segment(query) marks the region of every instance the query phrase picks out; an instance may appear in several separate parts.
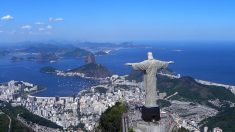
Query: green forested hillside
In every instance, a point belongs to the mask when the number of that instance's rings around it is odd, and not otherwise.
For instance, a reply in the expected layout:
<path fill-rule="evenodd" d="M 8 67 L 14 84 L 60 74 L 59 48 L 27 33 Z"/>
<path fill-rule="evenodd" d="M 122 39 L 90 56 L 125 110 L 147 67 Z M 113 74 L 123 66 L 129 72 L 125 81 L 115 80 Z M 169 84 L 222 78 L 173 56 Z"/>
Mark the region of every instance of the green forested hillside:
<path fill-rule="evenodd" d="M 228 108 L 224 110 L 223 110 L 217 114 L 217 115 L 206 119 L 201 122 L 203 124 L 205 125 L 202 125 L 201 130 L 204 126 L 208 126 L 208 128 L 211 128 L 218 127 L 222 128 L 224 132 L 235 132 L 235 107 L 230 107 L 232 108 Z"/>
<path fill-rule="evenodd" d="M 104 66 L 99 64 L 93 63 L 89 63 L 91 64 L 86 64 L 80 67 L 73 69 L 67 72 L 77 72 L 84 73 L 86 76 L 91 77 L 103 78 L 111 76 L 111 74 L 109 70 Z"/>
<path fill-rule="evenodd" d="M 125 111 L 126 113 L 126 106 L 122 103 L 117 102 L 115 105 L 110 108 L 109 108 L 103 113 L 102 114 L 100 118 L 99 125 L 99 129 L 103 132 L 117 132 L 121 131 L 121 123 L 122 115 Z"/>
<path fill-rule="evenodd" d="M 159 75 L 158 74 L 157 87 L 160 92 L 165 92 L 168 94 L 166 95 L 171 95 L 175 93 L 176 91 L 179 94 L 173 97 L 174 99 L 183 100 L 201 103 L 202 104 L 207 104 L 207 101 L 211 99 L 215 99 L 217 98 L 221 100 L 226 100 L 230 101 L 235 102 L 235 95 L 229 90 L 223 87 L 213 86 L 203 85 L 199 83 L 196 82 L 193 78 L 189 77 L 182 77 L 178 79 L 171 79 L 167 77 Z M 127 79 L 132 80 L 141 81 L 142 79 L 143 73 L 142 73 L 138 71 L 133 71 L 128 77 Z"/>
<path fill-rule="evenodd" d="M 62 127 L 46 119 L 32 113 L 25 108 L 21 106 L 13 107 L 8 103 L 1 101 L 0 102 L 0 110 L 6 114 L 11 118 L 12 122 L 12 131 L 19 131 L 17 130 L 24 131 L 32 131 L 32 130 L 24 125 L 19 121 L 17 119 L 17 115 L 21 116 L 22 117 L 27 121 L 29 121 L 33 123 L 36 123 L 43 126 L 54 128 L 62 129 Z"/>

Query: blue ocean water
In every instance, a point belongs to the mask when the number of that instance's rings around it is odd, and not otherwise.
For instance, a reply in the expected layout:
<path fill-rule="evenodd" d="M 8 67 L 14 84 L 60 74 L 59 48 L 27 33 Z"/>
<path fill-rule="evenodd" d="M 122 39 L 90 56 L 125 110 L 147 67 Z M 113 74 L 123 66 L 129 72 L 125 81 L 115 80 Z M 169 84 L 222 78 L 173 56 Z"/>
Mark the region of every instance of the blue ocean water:
<path fill-rule="evenodd" d="M 113 72 L 117 74 L 128 74 L 131 69 L 123 65 L 124 63 L 129 62 L 139 62 L 147 58 L 147 52 L 149 51 L 153 52 L 155 58 L 161 60 L 167 61 L 171 60 L 176 63 L 169 66 L 174 72 L 183 76 L 190 76 L 199 79 L 222 83 L 226 84 L 235 85 L 235 43 L 218 43 L 212 44 L 208 43 L 196 44 L 181 43 L 179 44 L 153 44 L 151 48 L 145 48 L 125 49 L 117 51 L 112 54 L 108 56 L 97 57 L 97 61 L 107 66 Z"/>
<path fill-rule="evenodd" d="M 57 63 L 40 62 L 28 61 L 22 61 L 12 62 L 8 60 L 10 59 L 5 58 L 1 58 L 0 61 L 0 82 L 6 82 L 12 80 L 25 81 L 39 85 L 45 88 L 46 88 L 46 90 L 35 94 L 33 95 L 42 96 L 71 96 L 75 94 L 76 94 L 83 89 L 87 88 L 97 83 L 97 82 L 92 80 L 80 78 L 81 77 L 67 77 L 57 76 L 50 74 L 48 74 L 40 73 L 40 68 L 46 66 L 52 66 L 61 69 L 65 70 L 66 69 L 77 67 L 83 64 L 83 60 L 81 59 L 63 59 L 61 60 Z"/>
<path fill-rule="evenodd" d="M 227 84 L 235 85 L 235 45 L 231 44 L 202 44 L 192 45 L 181 43 L 183 44 L 155 44 L 151 45 L 151 48 L 141 48 L 121 49 L 113 52 L 109 55 L 103 56 L 97 56 L 97 62 L 102 64 L 109 68 L 112 73 L 120 75 L 128 74 L 131 70 L 130 67 L 124 66 L 124 63 L 131 62 L 139 62 L 147 58 L 147 52 L 150 51 L 154 53 L 154 58 L 167 61 L 172 60 L 176 63 L 169 67 L 176 73 L 180 74 L 184 76 L 191 76 L 195 78 L 205 80 Z M 44 91 L 36 94 L 35 95 L 41 96 L 70 96 L 78 92 L 83 89 L 91 86 L 97 83 L 97 82 L 90 80 L 77 77 L 63 77 L 40 73 L 39 71 L 41 67 L 46 66 L 52 66 L 62 70 L 70 69 L 75 68 L 85 63 L 82 58 L 76 59 L 62 59 L 55 63 L 27 61 L 22 61 L 12 62 L 7 58 L 2 57 L 0 60 L 0 82 L 6 82 L 10 80 L 21 80 L 31 82 L 42 86 L 48 89 Z"/>

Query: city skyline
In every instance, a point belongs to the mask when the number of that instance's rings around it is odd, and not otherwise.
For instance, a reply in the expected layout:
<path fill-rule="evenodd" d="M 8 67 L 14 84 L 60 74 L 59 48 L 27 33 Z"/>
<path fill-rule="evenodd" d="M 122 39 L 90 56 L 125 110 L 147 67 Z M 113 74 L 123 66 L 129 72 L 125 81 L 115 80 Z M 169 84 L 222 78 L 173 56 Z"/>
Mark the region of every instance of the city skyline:
<path fill-rule="evenodd" d="M 206 1 L 201 0 L 197 1 L 186 1 L 188 0 L 176 1 L 171 0 L 167 1 L 136 1 L 132 0 L 124 1 L 83 1 L 81 0 L 77 1 L 73 0 L 68 2 L 64 0 L 60 1 L 33 1 L 29 0 L 19 1 L 15 0 L 9 1 L 1 1 L 0 10 L 0 42 L 38 41 L 49 40 L 65 40 L 72 41 L 76 40 L 87 41 L 146 41 L 144 40 L 157 41 L 235 41 L 235 19 L 233 15 L 235 11 L 233 7 L 235 3 L 231 0 L 221 1 L 217 0 L 211 1 L 210 0 Z"/>

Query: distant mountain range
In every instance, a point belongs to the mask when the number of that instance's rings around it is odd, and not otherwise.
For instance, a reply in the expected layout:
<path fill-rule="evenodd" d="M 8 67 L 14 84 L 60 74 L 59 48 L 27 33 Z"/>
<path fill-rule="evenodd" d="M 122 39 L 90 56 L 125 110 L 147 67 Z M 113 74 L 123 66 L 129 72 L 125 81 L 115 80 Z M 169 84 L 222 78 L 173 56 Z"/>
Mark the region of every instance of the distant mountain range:
<path fill-rule="evenodd" d="M 59 59 L 60 58 L 70 57 L 73 58 L 83 57 L 89 55 L 89 54 L 102 55 L 107 55 L 110 51 L 115 50 L 121 48 L 127 48 L 144 47 L 141 45 L 136 45 L 131 42 L 126 42 L 117 44 L 113 43 L 105 43 L 85 42 L 76 42 L 68 43 L 50 42 L 46 43 L 34 42 L 23 42 L 16 45 L 6 46 L 5 45 L 4 50 L 0 50 L 0 56 L 10 56 L 11 60 L 14 61 L 26 60 L 47 61 L 54 61 Z"/>
<path fill-rule="evenodd" d="M 1 50 L 0 52 L 0 56 L 10 56 L 12 61 L 28 60 L 45 61 L 53 61 L 57 60 L 61 58 L 73 58 L 84 57 L 90 54 L 92 54 L 91 52 L 81 48 L 70 45 L 61 45 L 43 44 L 34 44 L 36 45 L 31 45 L 23 46 L 19 48 L 14 48 L 6 50 Z"/>

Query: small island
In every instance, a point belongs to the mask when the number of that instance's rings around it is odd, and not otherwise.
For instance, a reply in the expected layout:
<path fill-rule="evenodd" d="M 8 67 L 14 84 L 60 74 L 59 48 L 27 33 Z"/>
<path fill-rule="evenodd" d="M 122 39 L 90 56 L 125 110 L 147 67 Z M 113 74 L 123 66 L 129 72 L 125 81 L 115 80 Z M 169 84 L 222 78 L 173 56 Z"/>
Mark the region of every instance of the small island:
<path fill-rule="evenodd" d="M 86 64 L 77 68 L 67 71 L 67 73 L 82 73 L 86 75 L 84 76 L 98 78 L 103 78 L 110 77 L 112 75 L 110 71 L 104 66 L 100 64 L 92 63 L 88 64 Z"/>
<path fill-rule="evenodd" d="M 56 72 L 56 68 L 49 66 L 45 66 L 47 67 L 42 67 L 40 70 L 41 73 L 55 73 Z"/>
<path fill-rule="evenodd" d="M 80 67 L 65 71 L 62 71 L 50 66 L 42 67 L 40 70 L 41 73 L 53 73 L 59 76 L 77 76 L 85 78 L 90 78 L 95 79 L 111 77 L 112 75 L 112 73 L 104 66 L 100 64 L 97 64 L 95 58 L 94 54 L 90 54 L 84 58 L 86 59 L 84 60 L 86 64 L 81 66 Z"/>
<path fill-rule="evenodd" d="M 41 73 L 54 74 L 58 76 L 76 76 L 85 78 L 94 79 L 98 79 L 102 78 L 111 77 L 112 75 L 110 71 L 104 66 L 100 64 L 93 63 L 89 63 L 81 66 L 77 68 L 71 69 L 73 70 L 62 71 L 50 66 L 42 67 L 40 70 Z"/>

